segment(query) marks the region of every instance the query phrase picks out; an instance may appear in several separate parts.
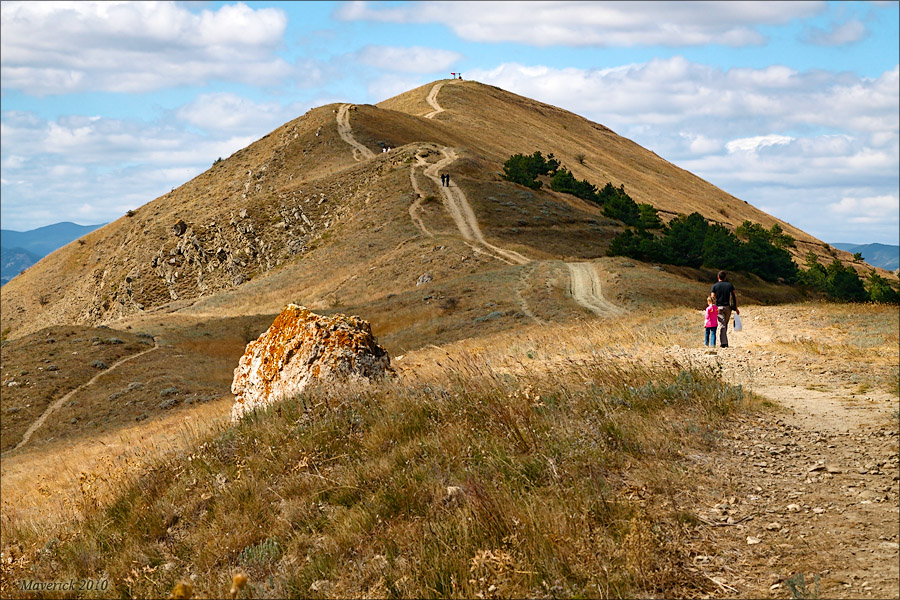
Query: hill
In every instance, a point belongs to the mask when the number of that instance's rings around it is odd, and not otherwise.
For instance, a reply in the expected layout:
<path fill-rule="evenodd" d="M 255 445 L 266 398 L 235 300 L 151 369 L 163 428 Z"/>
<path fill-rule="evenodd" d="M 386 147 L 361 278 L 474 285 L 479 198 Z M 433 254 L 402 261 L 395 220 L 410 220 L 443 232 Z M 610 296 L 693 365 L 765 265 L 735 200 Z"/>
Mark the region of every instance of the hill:
<path fill-rule="evenodd" d="M 242 597 L 720 597 L 810 596 L 821 591 L 829 597 L 897 597 L 897 511 L 897 471 L 898 325 L 895 306 L 804 302 L 795 288 L 735 272 L 745 326 L 726 349 L 703 348 L 701 312 L 715 272 L 605 256 L 610 241 L 624 226 L 575 196 L 518 186 L 498 175 L 512 152 L 554 152 L 579 178 L 625 185 L 631 197 L 672 213 L 696 211 L 732 227 L 747 219 L 769 226 L 778 221 L 610 131 L 563 110 L 476 83 L 442 81 L 372 105 L 335 104 L 311 110 L 179 187 L 51 254 L 3 287 L 0 423 L 2 507 L 0 597 L 32 597 L 23 582 L 97 581 L 96 597 L 166 597 L 179 579 L 191 583 L 196 597 L 226 597 L 236 570 L 250 576 Z M 315 389 L 231 425 L 230 385 L 240 356 L 289 301 L 366 318 L 392 359 L 396 377 L 370 386 Z M 796 260 L 811 251 L 826 260 L 853 258 L 783 223 L 798 242 Z"/>
<path fill-rule="evenodd" d="M 4 285 L 11 279 L 35 263 L 40 260 L 40 256 L 19 247 L 13 248 L 0 247 L 0 285 Z"/>
<path fill-rule="evenodd" d="M 330 105 L 314 109 L 279 128 L 180 187 L 82 238 L 85 243 L 61 249 L 3 288 L 2 330 L 15 337 L 51 324 L 95 325 L 146 314 L 170 304 L 181 313 L 226 316 L 275 313 L 290 300 L 319 309 L 359 307 L 382 333 L 416 328 L 446 313 L 472 313 L 476 307 L 466 303 L 488 285 L 504 318 L 496 326 L 503 330 L 516 318 L 529 318 L 528 297 L 542 288 L 525 281 L 533 277 L 561 281 L 569 277 L 567 263 L 601 258 L 622 224 L 602 216 L 598 207 L 565 194 L 525 189 L 499 177 L 503 162 L 514 152 L 551 151 L 579 178 L 624 185 L 634 200 L 654 205 L 665 215 L 694 211 L 733 227 L 748 219 L 768 227 L 777 222 L 797 240 L 797 258 L 811 251 L 830 260 L 824 243 L 734 197 L 608 129 L 572 113 L 476 82 L 444 81 L 412 90 L 376 105 Z M 416 296 L 418 279 L 427 272 L 441 294 L 467 310 L 423 309 Z M 441 191 L 438 171 L 452 174 L 452 189 Z M 469 335 L 466 326 L 455 335 Z"/>
<path fill-rule="evenodd" d="M 4 229 L 0 231 L 0 244 L 6 248 L 22 248 L 41 258 L 104 225 L 79 225 L 69 222 L 61 222 L 23 232 Z"/>
<path fill-rule="evenodd" d="M 867 244 L 835 243 L 832 246 L 851 254 L 860 253 L 868 264 L 890 271 L 896 271 L 900 266 L 900 246 L 888 245 L 876 243 Z"/>

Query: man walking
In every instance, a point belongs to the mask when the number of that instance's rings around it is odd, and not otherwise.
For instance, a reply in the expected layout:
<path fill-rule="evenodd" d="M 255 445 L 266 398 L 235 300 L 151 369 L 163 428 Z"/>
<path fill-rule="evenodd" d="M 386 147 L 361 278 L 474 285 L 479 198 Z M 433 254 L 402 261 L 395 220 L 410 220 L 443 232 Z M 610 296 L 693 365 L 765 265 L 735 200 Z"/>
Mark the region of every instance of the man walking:
<path fill-rule="evenodd" d="M 732 311 L 740 315 L 739 309 L 738 311 L 734 284 L 727 281 L 727 273 L 724 271 L 719 271 L 717 275 L 717 282 L 711 287 L 711 293 L 715 295 L 718 310 L 719 336 L 721 348 L 728 347 L 727 330 Z"/>

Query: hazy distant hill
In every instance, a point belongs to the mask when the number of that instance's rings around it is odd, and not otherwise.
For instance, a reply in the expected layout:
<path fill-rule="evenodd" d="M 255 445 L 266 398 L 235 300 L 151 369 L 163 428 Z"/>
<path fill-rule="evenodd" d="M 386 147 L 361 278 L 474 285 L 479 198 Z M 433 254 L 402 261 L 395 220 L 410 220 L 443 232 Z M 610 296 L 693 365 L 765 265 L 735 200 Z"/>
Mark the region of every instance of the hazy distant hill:
<path fill-rule="evenodd" d="M 839 243 L 832 244 L 832 246 L 840 250 L 844 250 L 852 254 L 857 252 L 861 253 L 865 261 L 871 265 L 892 271 L 900 268 L 900 246 L 880 244 L 879 243 L 865 244 Z"/>
<path fill-rule="evenodd" d="M 104 224 L 90 225 L 80 225 L 69 222 L 62 222 L 23 232 L 4 229 L 0 231 L 0 246 L 7 249 L 24 249 L 40 258 L 44 257 L 59 248 L 101 227 Z"/>
<path fill-rule="evenodd" d="M 22 248 L 8 248 L 0 247 L 0 285 L 4 285 L 12 278 L 38 261 L 41 257 Z"/>

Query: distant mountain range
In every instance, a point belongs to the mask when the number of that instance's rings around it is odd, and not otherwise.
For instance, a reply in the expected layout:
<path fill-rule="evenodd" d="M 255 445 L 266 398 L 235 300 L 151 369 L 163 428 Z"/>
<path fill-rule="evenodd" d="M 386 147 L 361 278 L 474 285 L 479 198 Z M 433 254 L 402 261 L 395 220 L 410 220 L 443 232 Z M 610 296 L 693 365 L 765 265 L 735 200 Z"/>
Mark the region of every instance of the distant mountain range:
<path fill-rule="evenodd" d="M 894 271 L 900 268 L 900 246 L 880 244 L 880 243 L 863 244 L 841 243 L 831 244 L 834 248 L 852 253 L 860 253 L 868 264 L 885 269 L 890 271 Z"/>
<path fill-rule="evenodd" d="M 21 248 L 10 248 L 0 247 L 0 285 L 4 284 L 24 270 L 39 261 L 41 257 L 33 253 Z"/>
<path fill-rule="evenodd" d="M 0 286 L 6 283 L 21 272 L 37 262 L 43 257 L 102 226 L 102 224 L 84 226 L 69 222 L 62 222 L 23 232 L 4 229 L 0 230 Z"/>

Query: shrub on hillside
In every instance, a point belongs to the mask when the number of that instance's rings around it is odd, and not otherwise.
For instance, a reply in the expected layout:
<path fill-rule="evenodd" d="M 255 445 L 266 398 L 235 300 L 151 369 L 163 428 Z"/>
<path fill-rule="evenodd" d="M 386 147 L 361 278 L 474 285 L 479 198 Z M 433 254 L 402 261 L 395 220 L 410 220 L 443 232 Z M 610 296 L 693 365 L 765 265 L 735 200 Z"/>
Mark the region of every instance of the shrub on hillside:
<path fill-rule="evenodd" d="M 721 224 L 709 224 L 703 216 L 695 212 L 689 215 L 679 215 L 670 221 L 657 236 L 650 234 L 639 218 L 635 223 L 636 231 L 628 229 L 613 240 L 608 250 L 608 255 L 622 255 L 641 260 L 693 267 L 705 266 L 717 269 L 751 272 L 768 281 L 783 280 L 790 283 L 797 279 L 798 269 L 785 247 L 790 242 L 790 236 L 782 236 L 779 231 L 766 230 L 757 224 L 747 221 L 733 233 Z M 629 198 L 624 199 L 620 195 L 614 206 L 627 206 Z M 624 218 L 633 219 L 634 210 L 640 211 L 640 207 L 635 204 L 631 212 L 624 214 Z M 746 237 L 745 241 L 740 239 L 741 233 Z M 655 216 L 655 210 L 646 212 Z"/>
<path fill-rule="evenodd" d="M 550 187 L 555 191 L 571 194 L 584 200 L 592 202 L 598 202 L 597 188 L 592 184 L 586 180 L 578 180 L 564 167 L 557 170 L 551 179 Z"/>
<path fill-rule="evenodd" d="M 815 254 L 811 252 L 806 255 L 805 264 L 807 270 L 800 271 L 799 282 L 809 289 L 824 293 L 827 298 L 834 301 L 862 302 L 869 301 L 887 303 L 900 303 L 900 293 L 892 288 L 889 282 L 874 271 L 870 272 L 866 280 L 868 289 L 857 273 L 852 267 L 844 266 L 839 260 L 835 259 L 826 267 L 819 263 Z"/>
<path fill-rule="evenodd" d="M 533 189 L 538 189 L 542 186 L 542 182 L 536 180 L 538 176 L 553 173 L 559 168 L 560 164 L 551 153 L 545 159 L 539 150 L 532 155 L 514 154 L 503 165 L 504 177 L 508 180 Z"/>
<path fill-rule="evenodd" d="M 637 204 L 625 191 L 623 185 L 615 189 L 609 181 L 601 190 L 599 194 L 599 198 L 604 208 L 604 214 L 608 217 L 619 220 L 627 225 L 636 226 L 639 224 L 641 216 L 641 210 Z"/>
<path fill-rule="evenodd" d="M 867 279 L 869 296 L 871 301 L 875 302 L 896 304 L 900 303 L 900 292 L 893 289 L 887 279 L 879 275 L 874 270 L 869 273 Z"/>

